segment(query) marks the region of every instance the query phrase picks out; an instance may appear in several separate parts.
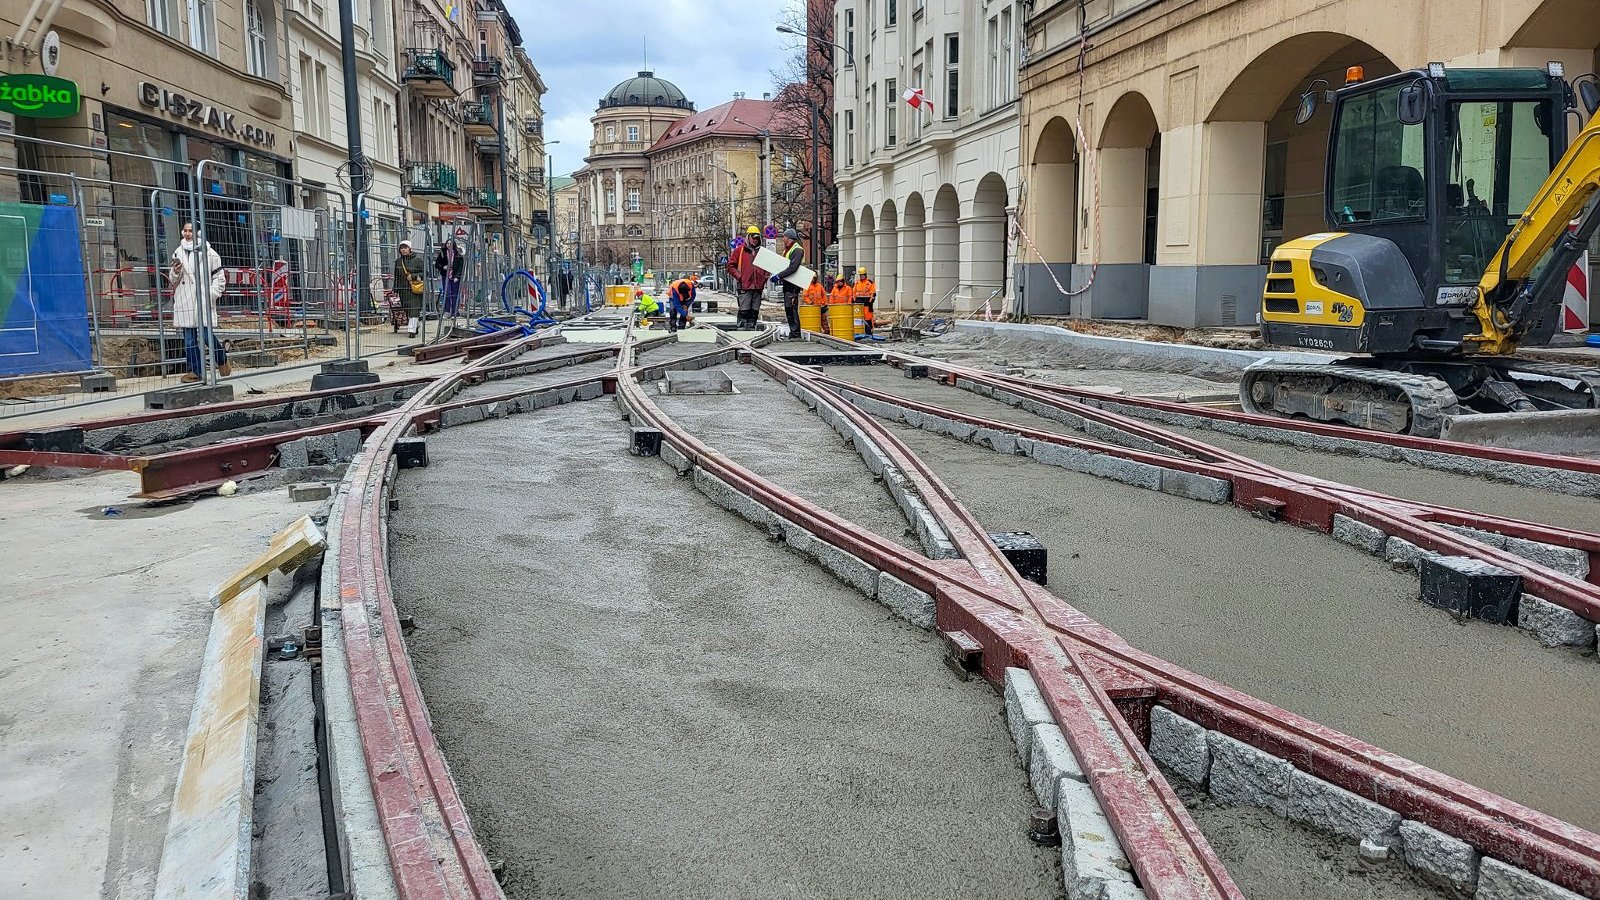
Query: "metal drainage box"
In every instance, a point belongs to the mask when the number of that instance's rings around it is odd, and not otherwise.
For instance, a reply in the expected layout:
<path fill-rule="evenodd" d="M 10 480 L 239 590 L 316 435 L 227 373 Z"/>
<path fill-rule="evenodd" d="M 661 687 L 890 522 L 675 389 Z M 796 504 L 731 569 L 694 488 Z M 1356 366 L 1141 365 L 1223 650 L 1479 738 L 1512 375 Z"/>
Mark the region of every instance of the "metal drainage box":
<path fill-rule="evenodd" d="M 1018 571 L 1024 577 L 1041 585 L 1047 584 L 1048 555 L 1046 549 L 1038 539 L 1029 532 L 998 532 L 989 534 L 989 538 Z"/>

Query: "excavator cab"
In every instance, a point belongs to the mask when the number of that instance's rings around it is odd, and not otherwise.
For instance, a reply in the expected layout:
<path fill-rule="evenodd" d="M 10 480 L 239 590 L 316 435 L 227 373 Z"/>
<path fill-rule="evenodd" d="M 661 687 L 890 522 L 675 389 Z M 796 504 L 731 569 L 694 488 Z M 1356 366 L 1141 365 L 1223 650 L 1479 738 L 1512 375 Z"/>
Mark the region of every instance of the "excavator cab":
<path fill-rule="evenodd" d="M 1467 342 L 1481 327 L 1472 312 L 1481 276 L 1568 145 L 1567 114 L 1574 97 L 1559 72 L 1536 69 L 1456 69 L 1435 64 L 1366 82 L 1353 69 L 1344 88 L 1333 94 L 1324 196 L 1327 231 L 1283 244 L 1272 256 L 1261 314 L 1265 342 L 1274 345 L 1341 352 L 1451 356 L 1472 351 Z M 1547 339 L 1559 320 L 1553 312 L 1532 326 L 1527 340 Z M 1315 95 L 1301 103 L 1302 121 L 1315 109 Z"/>

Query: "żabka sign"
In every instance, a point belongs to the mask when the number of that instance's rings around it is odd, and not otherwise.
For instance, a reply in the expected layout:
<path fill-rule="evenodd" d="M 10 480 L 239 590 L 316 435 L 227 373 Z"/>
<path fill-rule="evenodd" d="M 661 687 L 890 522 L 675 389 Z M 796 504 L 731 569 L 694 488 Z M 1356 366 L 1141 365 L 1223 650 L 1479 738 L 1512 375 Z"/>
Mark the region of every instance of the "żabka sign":
<path fill-rule="evenodd" d="M 27 74 L 0 75 L 0 111 L 31 118 L 63 118 L 77 115 L 81 105 L 81 92 L 74 81 L 51 76 Z"/>

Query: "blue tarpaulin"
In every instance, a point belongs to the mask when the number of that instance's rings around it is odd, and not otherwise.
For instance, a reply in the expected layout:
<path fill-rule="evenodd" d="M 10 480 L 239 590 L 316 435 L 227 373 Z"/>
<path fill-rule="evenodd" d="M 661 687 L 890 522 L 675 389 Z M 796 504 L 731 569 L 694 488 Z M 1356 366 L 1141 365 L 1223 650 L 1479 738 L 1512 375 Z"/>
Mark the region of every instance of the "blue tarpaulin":
<path fill-rule="evenodd" d="M 0 377 L 79 371 L 92 368 L 90 332 L 77 208 L 69 206 L 41 206 L 0 202 Z"/>

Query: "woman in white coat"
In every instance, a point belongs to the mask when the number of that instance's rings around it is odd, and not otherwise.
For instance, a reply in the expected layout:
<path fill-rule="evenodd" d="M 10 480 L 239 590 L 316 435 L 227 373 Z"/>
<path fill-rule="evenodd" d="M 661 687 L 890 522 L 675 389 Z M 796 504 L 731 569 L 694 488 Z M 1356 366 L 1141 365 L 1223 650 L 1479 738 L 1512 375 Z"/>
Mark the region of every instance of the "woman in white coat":
<path fill-rule="evenodd" d="M 226 353 L 214 333 L 217 323 L 217 308 L 226 288 L 226 280 L 219 254 L 208 244 L 204 245 L 204 254 L 202 258 L 193 223 L 185 222 L 182 227 L 182 241 L 173 254 L 170 275 L 175 285 L 173 297 L 173 320 L 184 336 L 187 371 L 180 381 L 191 383 L 200 381 L 204 373 L 201 345 L 202 340 L 210 343 L 219 375 L 231 375 Z M 206 323 L 202 325 L 197 287 L 200 278 L 207 278 L 208 284 Z"/>

